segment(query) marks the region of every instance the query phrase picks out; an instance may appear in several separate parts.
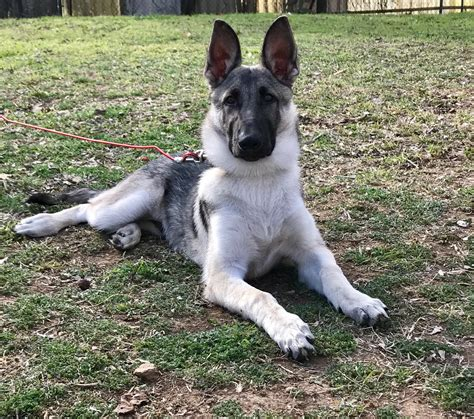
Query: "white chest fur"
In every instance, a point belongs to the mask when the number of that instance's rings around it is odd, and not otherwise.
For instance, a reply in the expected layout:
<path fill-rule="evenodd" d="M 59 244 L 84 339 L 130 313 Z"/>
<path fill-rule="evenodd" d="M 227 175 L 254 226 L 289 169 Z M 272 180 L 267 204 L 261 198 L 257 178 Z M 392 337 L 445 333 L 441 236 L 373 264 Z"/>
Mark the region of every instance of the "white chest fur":
<path fill-rule="evenodd" d="M 220 213 L 219 222 L 230 224 L 219 230 L 225 232 L 226 237 L 217 237 L 224 243 L 234 242 L 240 244 L 239 249 L 232 245 L 236 255 L 244 255 L 248 261 L 249 275 L 253 276 L 260 275 L 266 271 L 283 256 L 288 234 L 286 222 L 302 202 L 298 177 L 299 172 L 297 165 L 293 171 L 281 171 L 270 176 L 252 177 L 242 177 L 226 174 L 223 170 L 216 168 L 206 171 L 200 182 L 198 195 L 200 200 L 205 200 L 216 213 Z M 211 233 L 207 240 L 214 240 Z"/>

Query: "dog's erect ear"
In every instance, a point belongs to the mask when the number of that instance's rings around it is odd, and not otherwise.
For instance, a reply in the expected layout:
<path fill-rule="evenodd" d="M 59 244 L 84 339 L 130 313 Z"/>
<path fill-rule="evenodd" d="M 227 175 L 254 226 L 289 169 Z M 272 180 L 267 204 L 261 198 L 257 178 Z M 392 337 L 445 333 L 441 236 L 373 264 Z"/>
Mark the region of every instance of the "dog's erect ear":
<path fill-rule="evenodd" d="M 281 16 L 275 20 L 268 30 L 263 44 L 262 55 L 262 64 L 280 81 L 284 84 L 290 87 L 299 73 L 297 58 L 297 49 L 289 22 L 287 16 Z"/>
<path fill-rule="evenodd" d="M 233 69 L 241 64 L 241 53 L 240 44 L 237 36 L 233 29 L 225 22 L 220 20 L 216 20 L 214 26 L 207 58 L 207 62 L 204 73 L 205 76 L 208 80 L 211 87 L 215 87 L 221 83 Z"/>

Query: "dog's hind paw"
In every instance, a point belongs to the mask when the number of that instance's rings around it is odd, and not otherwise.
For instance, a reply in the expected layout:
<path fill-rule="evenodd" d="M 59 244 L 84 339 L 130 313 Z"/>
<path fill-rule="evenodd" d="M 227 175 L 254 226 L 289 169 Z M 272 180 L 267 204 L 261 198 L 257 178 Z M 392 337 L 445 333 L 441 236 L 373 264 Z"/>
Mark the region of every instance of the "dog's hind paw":
<path fill-rule="evenodd" d="M 305 323 L 296 315 L 288 313 L 288 319 L 280 324 L 273 337 L 275 341 L 279 346 L 282 351 L 290 357 L 300 362 L 308 359 L 314 352 L 314 348 L 312 344 L 314 341 L 314 337 L 310 330 L 308 325 Z"/>
<path fill-rule="evenodd" d="M 61 228 L 58 224 L 55 219 L 54 214 L 42 213 L 31 217 L 26 218 L 22 220 L 14 227 L 14 231 L 18 234 L 25 235 L 31 237 L 41 237 L 53 235 L 57 234 Z"/>
<path fill-rule="evenodd" d="M 135 223 L 131 223 L 126 225 L 118 230 L 112 235 L 111 239 L 111 243 L 119 250 L 127 250 L 133 247 L 138 244 L 141 238 L 141 230 L 139 226 Z"/>

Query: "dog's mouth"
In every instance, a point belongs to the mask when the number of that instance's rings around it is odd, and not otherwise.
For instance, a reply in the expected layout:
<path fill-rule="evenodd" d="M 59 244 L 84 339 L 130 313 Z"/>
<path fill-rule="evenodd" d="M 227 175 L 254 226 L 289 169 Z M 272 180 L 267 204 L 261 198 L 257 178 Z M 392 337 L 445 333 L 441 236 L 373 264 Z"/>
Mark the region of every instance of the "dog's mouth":
<path fill-rule="evenodd" d="M 268 156 L 237 156 L 237 157 L 242 159 L 248 162 L 254 162 L 262 159 Z"/>
<path fill-rule="evenodd" d="M 253 153 L 238 151 L 235 153 L 233 153 L 234 157 L 241 159 L 248 162 L 255 162 L 263 159 L 271 155 L 273 150 L 271 150 L 267 152 L 260 152 L 256 153 L 256 152 Z"/>

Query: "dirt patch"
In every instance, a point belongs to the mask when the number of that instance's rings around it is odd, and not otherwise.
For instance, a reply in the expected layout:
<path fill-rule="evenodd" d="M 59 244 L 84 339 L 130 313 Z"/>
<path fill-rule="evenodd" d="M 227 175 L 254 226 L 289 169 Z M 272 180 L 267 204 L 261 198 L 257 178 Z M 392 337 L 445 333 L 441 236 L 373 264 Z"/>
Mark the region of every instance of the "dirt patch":
<path fill-rule="evenodd" d="M 147 387 L 143 386 L 139 389 L 147 394 L 151 403 L 142 409 L 139 413 L 167 414 L 175 416 L 206 416 L 211 414 L 214 407 L 224 401 L 232 400 L 238 403 L 245 414 L 252 414 L 256 412 L 300 416 L 322 409 L 337 412 L 346 402 L 334 393 L 332 388 L 322 382 L 321 376 L 328 363 L 325 359 L 320 358 L 303 367 L 288 361 L 281 360 L 277 362 L 285 371 L 288 375 L 285 382 L 256 389 L 237 383 L 234 387 L 203 392 L 194 388 L 185 381 L 169 375 L 163 375 L 157 384 Z M 409 390 L 400 394 L 394 394 L 392 399 L 387 399 L 383 396 L 374 396 L 374 402 L 366 401 L 363 407 L 369 410 L 385 404 L 394 405 L 401 414 L 410 417 L 442 418 L 447 415 L 432 405 L 415 390 Z M 364 413 L 361 417 L 371 417 L 370 413 Z"/>
<path fill-rule="evenodd" d="M 408 417 L 413 418 L 441 418 L 450 417 L 445 413 L 440 410 L 429 403 L 425 398 L 421 397 L 419 393 L 415 391 L 410 391 L 405 394 L 401 396 L 399 401 L 397 402 L 397 406 L 401 414 Z"/>
<path fill-rule="evenodd" d="M 169 414 L 175 416 L 209 415 L 216 404 L 225 400 L 235 400 L 241 406 L 245 413 L 251 414 L 256 411 L 282 413 L 293 415 L 299 415 L 322 406 L 336 407 L 339 401 L 329 394 L 329 388 L 315 380 L 311 381 L 311 377 L 316 373 L 316 369 L 296 367 L 289 362 L 281 362 L 286 373 L 292 371 L 291 377 L 286 382 L 258 389 L 235 383 L 235 387 L 204 392 L 193 388 L 186 381 L 167 375 L 162 376 L 158 384 L 143 389 L 153 402 L 144 410 L 160 414 Z"/>

